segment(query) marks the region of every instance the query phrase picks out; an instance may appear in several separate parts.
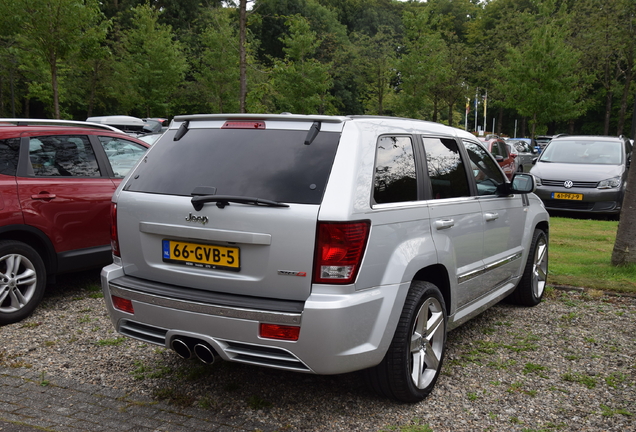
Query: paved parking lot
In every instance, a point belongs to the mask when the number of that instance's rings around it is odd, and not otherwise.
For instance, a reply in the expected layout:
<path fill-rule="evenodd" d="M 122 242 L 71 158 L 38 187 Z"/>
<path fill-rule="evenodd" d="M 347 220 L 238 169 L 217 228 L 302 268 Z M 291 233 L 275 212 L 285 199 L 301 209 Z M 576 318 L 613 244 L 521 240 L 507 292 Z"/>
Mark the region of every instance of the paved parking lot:
<path fill-rule="evenodd" d="M 211 417 L 208 411 L 194 408 L 180 408 L 142 396 L 132 397 L 124 391 L 88 384 L 83 384 L 71 379 L 57 378 L 48 379 L 44 385 L 38 373 L 22 368 L 0 368 L 0 420 L 0 431 L 27 431 L 31 430 L 70 431 L 203 431 L 235 432 L 260 430 L 266 431 L 275 429 L 266 425 L 244 419 Z"/>

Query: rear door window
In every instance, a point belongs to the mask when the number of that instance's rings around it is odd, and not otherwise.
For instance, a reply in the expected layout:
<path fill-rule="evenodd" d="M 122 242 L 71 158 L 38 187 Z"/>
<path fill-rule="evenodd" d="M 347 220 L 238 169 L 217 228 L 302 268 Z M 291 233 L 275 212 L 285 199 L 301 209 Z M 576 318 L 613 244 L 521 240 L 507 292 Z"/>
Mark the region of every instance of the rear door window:
<path fill-rule="evenodd" d="M 379 138 L 376 150 L 376 163 L 374 181 L 374 199 L 377 204 L 413 201 L 417 201 L 417 186 L 416 167 L 411 136 L 385 136 Z"/>
<path fill-rule="evenodd" d="M 20 138 L 10 138 L 6 139 L 0 140 L 0 174 L 15 176 L 18 164 L 20 144 Z"/>
<path fill-rule="evenodd" d="M 465 167 L 457 142 L 453 139 L 422 137 L 424 145 L 428 173 L 431 185 L 433 199 L 440 199 L 470 196 L 470 190 Z"/>
<path fill-rule="evenodd" d="M 143 163 L 139 165 L 126 186 L 126 190 L 139 192 L 186 196 L 190 196 L 197 187 L 207 190 L 212 194 L 260 198 L 289 203 L 320 204 L 330 174 L 340 136 L 338 132 L 320 132 L 310 145 L 304 145 L 307 134 L 307 130 L 245 129 L 216 129 L 191 128 L 184 137 L 177 141 L 172 140 L 176 131 L 168 130 L 164 138 L 158 141 L 146 155 Z"/>
<path fill-rule="evenodd" d="M 71 135 L 53 135 L 47 136 L 31 137 L 29 141 L 29 156 L 32 170 L 31 174 L 38 177 L 47 176 L 80 177 L 100 177 L 101 175 L 92 146 L 87 136 Z"/>

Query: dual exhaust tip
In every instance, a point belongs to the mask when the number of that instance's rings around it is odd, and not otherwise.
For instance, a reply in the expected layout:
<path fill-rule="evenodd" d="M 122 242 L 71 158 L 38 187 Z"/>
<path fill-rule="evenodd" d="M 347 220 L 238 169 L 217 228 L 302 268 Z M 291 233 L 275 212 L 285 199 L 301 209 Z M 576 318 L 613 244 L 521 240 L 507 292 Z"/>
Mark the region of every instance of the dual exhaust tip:
<path fill-rule="evenodd" d="M 171 347 L 178 355 L 184 359 L 189 359 L 195 356 L 201 361 L 206 364 L 212 364 L 218 356 L 216 352 L 207 342 L 193 338 L 183 337 L 177 337 L 171 340 Z"/>

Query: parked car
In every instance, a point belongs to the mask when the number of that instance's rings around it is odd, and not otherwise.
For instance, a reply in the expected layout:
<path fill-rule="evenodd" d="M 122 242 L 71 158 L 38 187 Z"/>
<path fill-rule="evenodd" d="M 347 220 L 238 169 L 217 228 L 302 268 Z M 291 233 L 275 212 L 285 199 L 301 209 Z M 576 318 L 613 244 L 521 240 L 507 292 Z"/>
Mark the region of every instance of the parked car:
<path fill-rule="evenodd" d="M 148 122 L 136 117 L 124 115 L 112 115 L 110 116 L 96 116 L 87 118 L 87 122 L 109 125 L 117 128 L 129 135 L 136 137 L 149 133 L 161 132 L 162 125 L 158 122 Z"/>
<path fill-rule="evenodd" d="M 111 196 L 122 179 L 145 152 L 148 145 L 108 126 L 67 121 L 18 119 L 0 119 L 0 250 L 0 325 L 16 322 L 28 316 L 35 308 L 42 298 L 47 282 L 53 282 L 56 274 L 103 266 L 113 261 L 110 251 L 110 221 L 109 217 Z"/>
<path fill-rule="evenodd" d="M 531 145 L 530 139 L 526 139 L 528 140 L 513 138 L 515 139 L 506 139 L 506 143 L 510 145 L 514 148 L 517 153 L 516 161 L 517 163 L 517 170 L 523 172 L 529 172 L 533 165 L 533 161 L 538 157 L 538 151 Z"/>
<path fill-rule="evenodd" d="M 553 137 L 554 136 L 548 135 L 540 135 L 535 137 L 536 142 L 539 146 L 538 152 L 540 153 L 542 152 Z"/>
<path fill-rule="evenodd" d="M 537 194 L 549 210 L 613 214 L 620 214 L 623 197 L 626 186 L 628 170 L 631 162 L 632 146 L 628 139 L 621 137 L 595 136 L 564 136 L 553 139 L 540 156 L 530 172 L 537 178 Z"/>
<path fill-rule="evenodd" d="M 345 117 L 292 115 L 179 115 L 113 195 L 112 236 L 114 263 L 102 269 L 102 286 L 106 305 L 116 330 L 126 336 L 170 348 L 185 359 L 195 356 L 207 363 L 220 359 L 305 373 L 336 374 L 366 369 L 367 377 L 380 394 L 400 401 L 418 402 L 432 390 L 442 367 L 447 332 L 505 297 L 527 306 L 538 305 L 544 292 L 548 262 L 548 214 L 534 194 L 534 177 L 519 172 L 510 183 L 492 156 L 471 133 L 439 124 L 415 120 L 363 116 Z"/>
<path fill-rule="evenodd" d="M 484 138 L 480 138 L 480 139 L 484 146 L 495 158 L 495 159 L 510 180 L 517 169 L 517 165 L 515 162 L 515 157 L 510 153 L 505 141 L 497 136 L 492 135 L 488 135 Z"/>
<path fill-rule="evenodd" d="M 149 124 L 152 130 L 152 133 L 162 133 L 166 131 L 169 125 L 169 120 L 164 118 L 144 118 L 142 120 Z"/>

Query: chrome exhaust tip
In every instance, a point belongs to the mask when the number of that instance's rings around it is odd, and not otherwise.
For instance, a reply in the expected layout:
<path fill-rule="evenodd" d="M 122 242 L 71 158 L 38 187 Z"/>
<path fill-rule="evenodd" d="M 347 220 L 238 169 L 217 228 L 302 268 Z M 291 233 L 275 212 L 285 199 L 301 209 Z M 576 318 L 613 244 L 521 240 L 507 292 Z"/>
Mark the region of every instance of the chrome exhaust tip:
<path fill-rule="evenodd" d="M 217 354 L 211 347 L 204 343 L 197 343 L 194 347 L 194 352 L 199 359 L 204 363 L 209 364 L 213 363 Z"/>
<path fill-rule="evenodd" d="M 192 352 L 190 348 L 186 342 L 178 338 L 174 338 L 171 342 L 171 347 L 181 358 L 186 359 L 190 359 L 192 356 Z"/>

